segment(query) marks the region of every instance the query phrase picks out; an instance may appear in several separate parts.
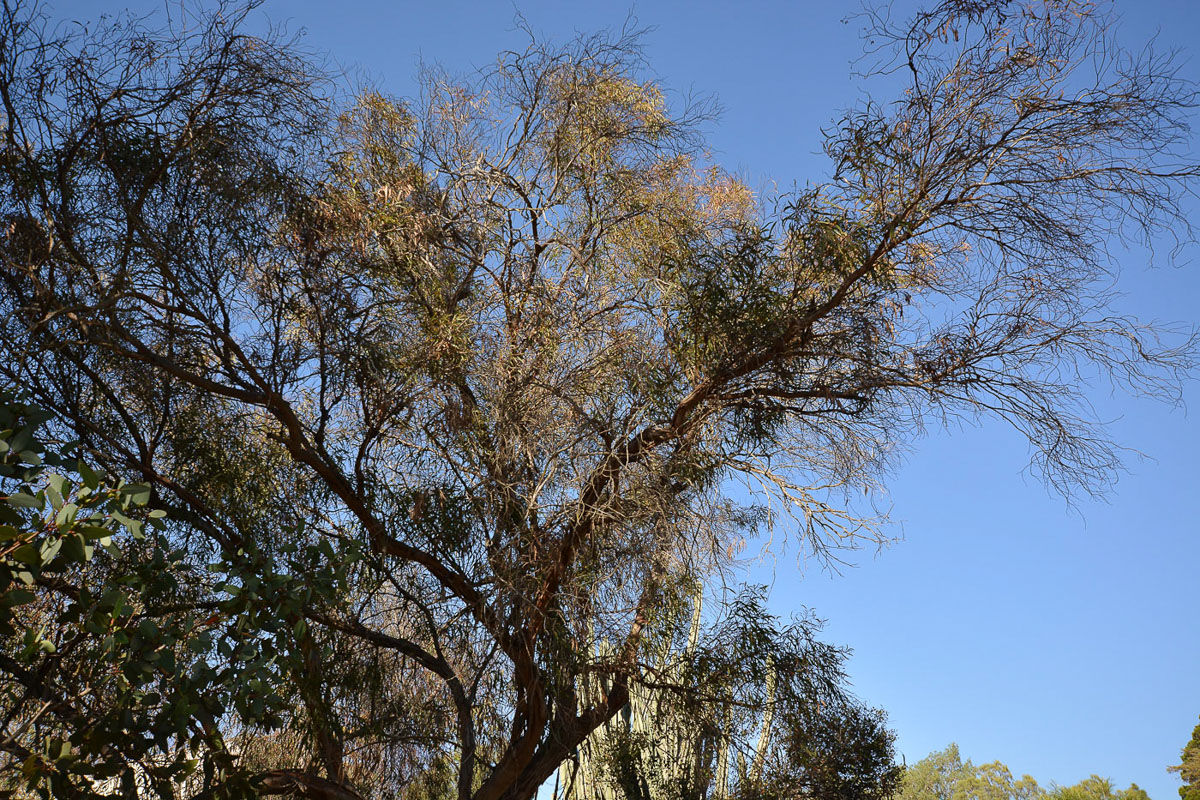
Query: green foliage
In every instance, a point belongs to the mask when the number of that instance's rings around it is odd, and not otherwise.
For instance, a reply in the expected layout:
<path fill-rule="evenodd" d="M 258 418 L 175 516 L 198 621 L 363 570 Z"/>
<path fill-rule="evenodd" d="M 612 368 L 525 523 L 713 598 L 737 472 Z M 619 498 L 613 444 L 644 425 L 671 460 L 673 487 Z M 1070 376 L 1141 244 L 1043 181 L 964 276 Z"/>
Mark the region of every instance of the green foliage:
<path fill-rule="evenodd" d="M 46 441 L 43 430 L 52 415 L 7 393 L 0 394 L 0 521 L 0 673 L 5 675 L 0 703 L 9 712 L 7 751 L 21 754 L 20 780 L 41 796 L 128 797 L 132 785 L 166 799 L 189 787 L 219 786 L 226 797 L 253 794 L 223 739 L 229 720 L 269 731 L 293 708 L 286 688 L 299 671 L 299 642 L 305 639 L 304 608 L 317 594 L 333 595 L 356 559 L 353 553 L 335 554 L 327 542 L 293 556 L 289 569 L 272 566 L 265 557 L 241 551 L 225 553 L 199 572 L 172 543 L 173 534 L 165 512 L 152 506 L 150 487 L 115 479 L 69 455 L 71 445 Z M 291 571 L 301 566 L 303 581 Z"/>
<path fill-rule="evenodd" d="M 147 486 L 114 481 L 82 460 L 68 459 L 65 447 L 46 447 L 38 432 L 51 415 L 6 393 L 0 396 L 0 472 L 6 496 L 0 508 L 3 542 L 0 558 L 0 671 L 6 673 L 4 707 L 12 710 L 14 748 L 25 755 L 21 770 L 24 780 L 42 794 L 93 796 L 92 783 L 107 781 L 115 790 L 144 779 L 162 794 L 172 782 L 185 780 L 198 766 L 186 751 L 191 740 L 207 737 L 203 729 L 189 729 L 192 719 L 212 724 L 224 711 L 211 691 L 213 679 L 199 655 L 212 647 L 211 633 L 190 613 L 147 614 L 147 609 L 181 601 L 181 553 L 172 552 L 157 529 L 164 512 L 145 508 L 151 493 Z M 145 775 L 134 773 L 134 766 L 151 753 L 170 754 Z M 60 681 L 73 687 L 67 692 L 56 691 Z"/>
<path fill-rule="evenodd" d="M 1110 780 L 1096 775 L 1092 775 L 1076 784 L 1068 787 L 1056 787 L 1047 793 L 1048 800 L 1148 800 L 1148 794 L 1135 784 L 1124 790 L 1115 790 Z"/>
<path fill-rule="evenodd" d="M 1184 784 L 1178 792 L 1183 800 L 1200 800 L 1200 723 L 1193 730 L 1191 738 L 1182 750 L 1179 764 L 1168 767 L 1168 771 L 1178 773 Z"/>
<path fill-rule="evenodd" d="M 1148 800 L 1147 794 L 1134 783 L 1126 790 L 1115 791 L 1110 780 L 1094 775 L 1072 786 L 1044 789 L 1029 775 L 1015 780 L 1008 767 L 998 761 L 978 766 L 961 758 L 957 745 L 952 744 L 944 750 L 932 753 L 904 771 L 899 800 Z"/>
<path fill-rule="evenodd" d="M 785 713 L 787 779 L 780 780 L 777 792 L 763 792 L 763 797 L 793 798 L 798 785 L 808 796 L 835 800 L 887 800 L 895 795 L 900 786 L 902 771 L 895 763 L 892 733 L 885 728 L 882 712 L 864 708 L 854 703 L 844 702 L 836 705 L 804 704 L 799 712 Z"/>

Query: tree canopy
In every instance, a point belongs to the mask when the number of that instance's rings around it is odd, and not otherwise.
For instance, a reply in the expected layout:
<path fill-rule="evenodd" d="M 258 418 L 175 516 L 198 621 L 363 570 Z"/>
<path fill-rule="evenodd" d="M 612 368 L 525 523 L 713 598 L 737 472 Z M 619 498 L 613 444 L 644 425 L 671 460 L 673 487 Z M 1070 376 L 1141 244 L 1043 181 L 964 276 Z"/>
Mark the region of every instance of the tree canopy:
<path fill-rule="evenodd" d="M 1193 730 L 1190 740 L 1181 751 L 1179 764 L 1168 767 L 1168 771 L 1178 773 L 1184 785 L 1180 787 L 1179 793 L 1183 800 L 1200 800 L 1200 723 Z"/>
<path fill-rule="evenodd" d="M 962 759 L 957 745 L 951 744 L 944 750 L 933 753 L 905 770 L 898 798 L 902 800 L 1149 800 L 1148 795 L 1135 784 L 1124 790 L 1115 790 L 1110 780 L 1094 775 L 1070 786 L 1053 786 L 1045 790 L 1029 774 L 1015 780 L 1010 769 L 999 761 L 980 765 Z"/>
<path fill-rule="evenodd" d="M 347 99 L 295 41 L 249 33 L 246 6 L 220 5 L 184 31 L 122 16 L 90 28 L 55 28 L 30 5 L 0 13 L 0 100 L 5 116 L 0 164 L 0 378 L 25 393 L 7 413 L 24 426 L 31 408 L 65 473 L 13 472 L 8 505 L 20 509 L 5 559 L 35 558 L 39 572 L 9 565 L 4 603 L 40 634 L 7 630 L 0 670 L 19 687 L 6 695 L 3 749 L 40 791 L 111 794 L 135 782 L 167 797 L 299 792 L 314 797 L 526 799 L 637 697 L 653 696 L 708 726 L 690 743 L 758 754 L 772 766 L 737 784 L 739 796 L 829 795 L 862 751 L 891 758 L 887 729 L 846 692 L 839 651 L 815 641 L 812 621 L 771 619 L 759 593 L 736 586 L 745 544 L 776 530 L 818 555 L 879 534 L 881 519 L 853 503 L 929 423 L 996 416 L 1026 435 L 1045 480 L 1065 491 L 1101 491 L 1118 462 L 1076 379 L 1097 373 L 1136 392 L 1172 399 L 1194 364 L 1195 342 L 1120 313 L 1109 246 L 1136 237 L 1191 232 L 1179 206 L 1200 170 L 1187 156 L 1185 114 L 1196 98 L 1168 55 L 1122 50 L 1108 33 L 1105 6 L 944 0 L 904 25 L 870 16 L 873 68 L 905 79 L 903 94 L 851 109 L 827 133 L 833 179 L 787 196 L 761 197 L 707 159 L 698 127 L 711 109 L 679 103 L 646 73 L 636 33 L 596 34 L 557 46 L 536 40 L 465 79 L 428 69 L 414 99 L 370 89 Z M 95 551 L 86 528 L 129 529 L 128 486 L 156 519 L 153 534 Z M 691 787 L 710 797 L 717 769 Z M 693 627 L 688 610 L 698 594 L 706 610 Z"/>

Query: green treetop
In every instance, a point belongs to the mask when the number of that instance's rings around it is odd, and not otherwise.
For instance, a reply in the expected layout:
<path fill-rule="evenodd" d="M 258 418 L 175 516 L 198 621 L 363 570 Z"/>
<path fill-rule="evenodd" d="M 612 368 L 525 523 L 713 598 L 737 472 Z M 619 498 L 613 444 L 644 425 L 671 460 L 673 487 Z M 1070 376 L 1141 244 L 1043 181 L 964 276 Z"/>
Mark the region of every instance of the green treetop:
<path fill-rule="evenodd" d="M 1190 741 L 1182 750 L 1179 764 L 1168 767 L 1168 771 L 1179 774 L 1185 784 L 1178 790 L 1182 800 L 1200 800 L 1200 724 L 1194 727 Z"/>
<path fill-rule="evenodd" d="M 1015 780 L 1010 768 L 998 761 L 978 766 L 961 758 L 957 745 L 951 744 L 944 750 L 932 753 L 906 770 L 898 800 L 1149 800 L 1148 795 L 1134 783 L 1124 790 L 1115 790 L 1110 780 L 1094 775 L 1072 786 L 1041 788 L 1035 779 L 1027 775 Z"/>

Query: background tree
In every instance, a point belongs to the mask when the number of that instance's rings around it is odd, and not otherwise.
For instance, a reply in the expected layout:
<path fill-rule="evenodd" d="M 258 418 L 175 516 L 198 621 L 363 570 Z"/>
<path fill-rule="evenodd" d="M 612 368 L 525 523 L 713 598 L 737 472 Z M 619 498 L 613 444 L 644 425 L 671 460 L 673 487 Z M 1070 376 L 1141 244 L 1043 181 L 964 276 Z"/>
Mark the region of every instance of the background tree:
<path fill-rule="evenodd" d="M 904 770 L 899 798 L 903 800 L 1147 800 L 1147 794 L 1135 784 L 1124 790 L 1114 790 L 1111 780 L 1094 775 L 1072 786 L 1043 789 L 1031 775 L 1015 780 L 1009 768 L 998 761 L 977 766 L 961 758 L 957 745 L 951 744 L 945 750 L 935 752 Z"/>
<path fill-rule="evenodd" d="M 1059 1 L 1022 6 L 944 1 L 901 29 L 876 21 L 881 70 L 897 69 L 909 84 L 895 104 L 870 103 L 843 116 L 827 137 L 835 178 L 794 196 L 764 200 L 706 161 L 696 129 L 705 107 L 672 108 L 643 71 L 635 35 L 585 37 L 559 48 L 535 42 L 466 80 L 428 71 L 420 97 L 403 102 L 372 91 L 343 103 L 293 44 L 244 32 L 245 10 L 227 6 L 185 31 L 156 31 L 125 17 L 88 31 L 50 28 L 28 6 L 0 14 L 0 97 L 6 116 L 0 186 L 4 236 L 0 374 L 52 411 L 99 467 L 150 485 L 152 506 L 168 512 L 161 534 L 187 565 L 226 564 L 233 578 L 211 586 L 219 623 L 249 640 L 219 657 L 260 659 L 267 684 L 290 690 L 279 716 L 256 717 L 255 699 L 226 710 L 222 740 L 244 743 L 240 768 L 259 764 L 258 788 L 323 796 L 384 795 L 528 798 L 588 736 L 618 714 L 639 685 L 718 704 L 694 671 L 665 688 L 661 653 L 686 647 L 671 621 L 699 584 L 710 597 L 706 636 L 763 612 L 722 591 L 745 541 L 772 527 L 796 532 L 816 552 L 875 534 L 878 521 L 846 505 L 928 421 L 997 414 L 1027 435 L 1046 480 L 1063 489 L 1100 490 L 1118 462 L 1074 380 L 1096 372 L 1136 391 L 1172 398 L 1193 364 L 1194 345 L 1115 311 L 1108 243 L 1165 229 L 1189 235 L 1176 201 L 1195 186 L 1182 117 L 1195 97 L 1164 56 L 1127 56 L 1105 32 L 1105 9 Z M 825 719 L 800 716 L 786 745 L 801 778 L 829 766 Z M 761 666 L 780 637 L 764 633 L 740 645 Z M 799 685 L 838 678 L 819 663 L 801 664 Z M 752 499 L 738 504 L 722 490 L 730 479 L 748 483 Z M 864 742 L 882 736 L 877 718 L 859 717 Z M 214 771 L 200 791 L 228 791 L 231 784 Z M 271 770 L 295 779 L 285 788 L 264 783 Z"/>
<path fill-rule="evenodd" d="M 1007 767 L 999 762 L 976 766 L 969 760 L 963 761 L 956 744 L 950 744 L 946 749 L 932 753 L 904 770 L 899 797 L 903 800 L 985 800 L 1038 800 L 1046 795 L 1033 778 L 1027 775 L 1016 781 Z"/>
<path fill-rule="evenodd" d="M 1185 800 L 1200 800 L 1200 724 L 1193 729 L 1191 738 L 1187 745 L 1182 749 L 1179 764 L 1168 767 L 1168 771 L 1179 774 L 1184 784 L 1179 790 L 1180 796 Z"/>
<path fill-rule="evenodd" d="M 701 640 L 701 598 L 694 601 L 686 645 L 681 650 L 663 649 L 654 680 L 632 688 L 627 708 L 592 733 L 557 771 L 554 796 L 575 800 L 665 800 L 669 798 L 786 798 L 797 797 L 885 799 L 895 794 L 901 771 L 894 761 L 891 733 L 882 726 L 882 714 L 862 707 L 836 680 L 844 653 L 815 641 L 816 621 L 803 618 L 780 630 L 761 614 L 752 594 L 738 599 L 734 607 L 749 605 L 756 610 L 748 620 L 725 625 L 729 633 L 717 647 Z M 754 654 L 734 643 L 763 638 L 772 640 L 772 647 Z M 704 703 L 677 687 L 705 686 Z"/>
<path fill-rule="evenodd" d="M 1135 784 L 1124 790 L 1114 790 L 1111 781 L 1095 774 L 1075 785 L 1066 787 L 1056 787 L 1047 795 L 1056 800 L 1108 800 L 1113 797 L 1122 800 L 1148 800 L 1148 795 Z"/>

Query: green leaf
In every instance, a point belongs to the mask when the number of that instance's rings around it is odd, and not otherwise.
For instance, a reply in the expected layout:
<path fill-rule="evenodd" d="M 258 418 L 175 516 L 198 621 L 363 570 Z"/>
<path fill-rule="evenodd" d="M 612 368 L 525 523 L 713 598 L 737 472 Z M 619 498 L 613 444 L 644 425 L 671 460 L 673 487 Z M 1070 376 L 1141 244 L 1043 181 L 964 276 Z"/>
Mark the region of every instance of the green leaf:
<path fill-rule="evenodd" d="M 83 536 L 75 533 L 64 538 L 64 544 L 63 551 L 65 556 L 72 561 L 77 562 L 86 562 L 91 559 L 95 548 L 86 541 Z"/>
<path fill-rule="evenodd" d="M 45 488 L 44 492 L 46 496 L 50 501 L 52 508 L 56 511 L 62 508 L 64 504 L 64 500 L 62 495 L 54 486 L 50 485 Z"/>
<path fill-rule="evenodd" d="M 29 565 L 39 564 L 40 560 L 38 549 L 32 544 L 26 544 L 13 551 L 10 557 L 18 562 Z"/>
<path fill-rule="evenodd" d="M 47 484 L 51 487 L 61 496 L 66 497 L 70 492 L 71 485 L 67 478 L 57 473 L 53 473 L 47 476 Z"/>
<path fill-rule="evenodd" d="M 63 543 L 63 539 L 59 538 L 52 538 L 45 541 L 42 546 L 40 552 L 40 557 L 43 564 L 48 564 L 55 558 L 62 547 Z"/>
<path fill-rule="evenodd" d="M 41 509 L 45 501 L 41 497 L 20 492 L 8 496 L 6 499 L 9 504 L 16 507 Z"/>
<path fill-rule="evenodd" d="M 98 472 L 89 467 L 84 461 L 80 460 L 77 465 L 77 469 L 87 488 L 94 491 L 98 488 L 102 477 L 101 473 Z"/>
<path fill-rule="evenodd" d="M 4 599 L 4 604 L 11 607 L 28 603 L 33 601 L 37 598 L 33 593 L 25 589 L 16 588 L 10 590 L 3 595 Z"/>
<path fill-rule="evenodd" d="M 107 538 L 111 536 L 113 532 L 111 529 L 105 527 L 92 525 L 78 527 L 77 532 L 81 535 L 90 540 Z"/>
<path fill-rule="evenodd" d="M 23 428 L 13 436 L 8 443 L 11 449 L 19 454 L 27 449 L 33 443 L 33 428 L 28 426 Z"/>
<path fill-rule="evenodd" d="M 6 525 L 0 524 L 0 541 L 7 541 L 18 537 L 22 534 L 16 528 L 10 525 Z"/>
<path fill-rule="evenodd" d="M 131 518 L 120 512 L 114 511 L 112 515 L 114 519 L 128 529 L 135 538 L 139 539 L 143 538 L 142 522 Z"/>
<path fill-rule="evenodd" d="M 141 506 L 146 504 L 150 497 L 151 491 L 149 486 L 142 484 L 129 484 L 122 489 L 122 493 L 126 495 L 134 504 Z"/>
<path fill-rule="evenodd" d="M 55 519 L 56 524 L 60 529 L 69 526 L 74 522 L 76 513 L 79 508 L 73 503 L 66 503 L 59 511 Z"/>

